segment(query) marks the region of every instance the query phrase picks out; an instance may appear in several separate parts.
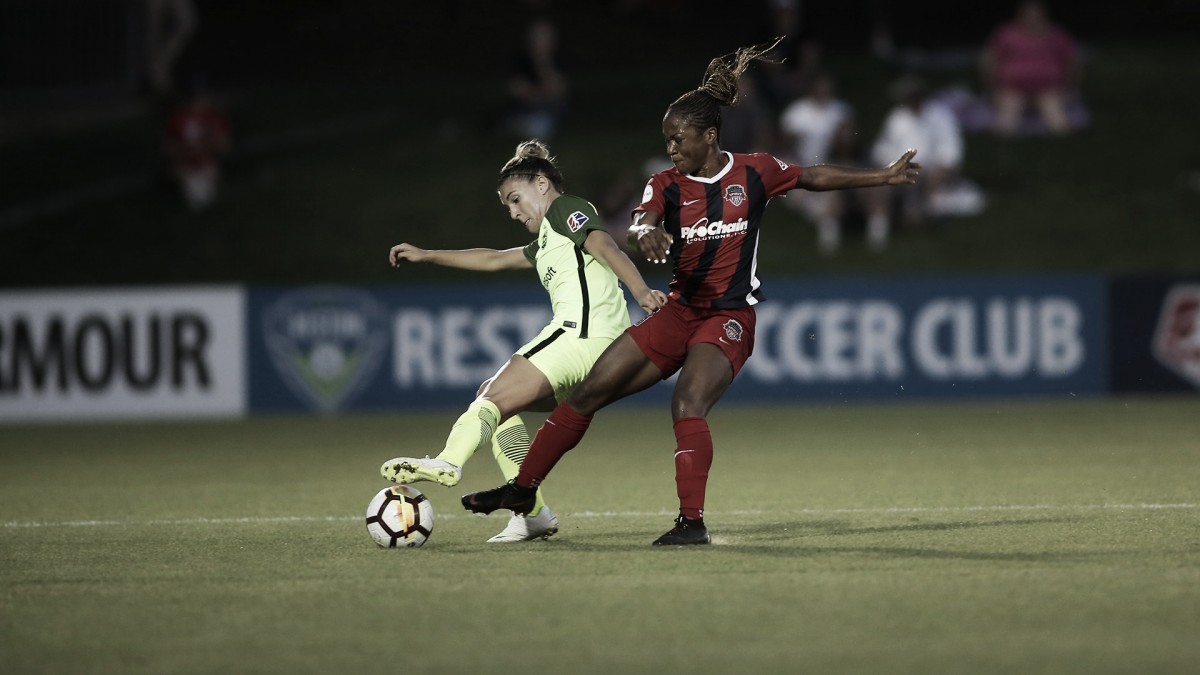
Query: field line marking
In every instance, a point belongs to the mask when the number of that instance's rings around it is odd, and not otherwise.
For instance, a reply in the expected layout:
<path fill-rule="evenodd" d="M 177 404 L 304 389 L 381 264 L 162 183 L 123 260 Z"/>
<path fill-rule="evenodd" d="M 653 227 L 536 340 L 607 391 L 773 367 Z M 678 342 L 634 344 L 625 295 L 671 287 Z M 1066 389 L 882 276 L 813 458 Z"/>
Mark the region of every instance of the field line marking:
<path fill-rule="evenodd" d="M 1200 503 L 1128 503 L 1126 504 L 1036 505 L 992 505 L 921 507 L 899 507 L 808 509 L 781 511 L 747 510 L 723 511 L 721 515 L 740 516 L 763 515 L 787 516 L 792 515 L 813 516 L 847 514 L 884 514 L 990 512 L 1130 510 L 1175 510 L 1200 509 Z M 158 525 L 175 526 L 334 522 L 361 520 L 363 516 L 327 515 L 323 516 L 283 516 L 203 517 L 168 519 L 128 520 L 24 521 L 7 521 L 2 524 L 3 529 L 20 529 L 58 527 L 96 527 Z M 673 511 L 587 511 L 562 513 L 563 517 L 590 518 L 615 517 L 632 518 L 674 516 Z M 462 519 L 474 517 L 468 514 L 437 514 L 438 519 Z"/>

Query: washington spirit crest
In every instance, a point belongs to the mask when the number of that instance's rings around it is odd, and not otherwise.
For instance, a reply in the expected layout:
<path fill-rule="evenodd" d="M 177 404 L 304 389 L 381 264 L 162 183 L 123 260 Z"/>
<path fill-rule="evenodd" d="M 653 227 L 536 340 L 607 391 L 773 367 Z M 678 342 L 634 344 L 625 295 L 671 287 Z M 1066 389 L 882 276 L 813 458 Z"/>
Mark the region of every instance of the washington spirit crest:
<path fill-rule="evenodd" d="M 735 207 L 740 206 L 746 199 L 746 194 L 745 189 L 742 185 L 734 184 L 726 187 L 725 194 L 725 199 Z"/>
<path fill-rule="evenodd" d="M 743 333 L 743 328 L 740 323 L 730 318 L 723 326 L 726 336 L 732 341 L 741 341 Z"/>
<path fill-rule="evenodd" d="M 1153 341 L 1153 352 L 1158 361 L 1194 386 L 1200 389 L 1200 285 L 1178 285 L 1170 289 L 1163 304 Z"/>
<path fill-rule="evenodd" d="M 264 310 L 263 331 L 271 362 L 289 388 L 302 400 L 321 412 L 336 412 L 367 385 L 377 371 L 385 350 L 388 336 L 385 310 L 370 294 L 353 289 L 333 287 L 318 287 L 285 294 Z"/>

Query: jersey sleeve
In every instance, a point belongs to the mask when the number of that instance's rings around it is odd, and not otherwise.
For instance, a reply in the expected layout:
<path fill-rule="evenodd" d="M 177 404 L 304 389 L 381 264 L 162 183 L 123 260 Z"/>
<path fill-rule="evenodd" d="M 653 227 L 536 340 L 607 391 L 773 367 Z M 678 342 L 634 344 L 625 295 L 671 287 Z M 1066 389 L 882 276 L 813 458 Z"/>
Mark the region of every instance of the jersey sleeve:
<path fill-rule="evenodd" d="M 665 189 L 671 183 L 660 173 L 651 176 L 647 183 L 643 193 L 641 203 L 633 209 L 632 215 L 635 220 L 639 213 L 651 211 L 661 215 L 667 213 L 667 204 L 665 196 Z"/>
<path fill-rule="evenodd" d="M 594 206 L 584 199 L 564 194 L 553 202 L 546 216 L 553 230 L 559 234 L 566 237 L 578 246 L 583 247 L 587 237 L 592 230 L 605 230 L 603 222 Z"/>
<path fill-rule="evenodd" d="M 763 153 L 756 153 L 749 156 L 752 165 L 762 178 L 768 198 L 782 195 L 795 188 L 799 179 L 803 172 L 803 167 L 796 165 L 791 165 L 769 154 Z"/>
<path fill-rule="evenodd" d="M 539 243 L 537 239 L 535 239 L 523 248 L 523 253 L 526 259 L 536 268 L 537 262 L 537 253 L 539 249 Z"/>

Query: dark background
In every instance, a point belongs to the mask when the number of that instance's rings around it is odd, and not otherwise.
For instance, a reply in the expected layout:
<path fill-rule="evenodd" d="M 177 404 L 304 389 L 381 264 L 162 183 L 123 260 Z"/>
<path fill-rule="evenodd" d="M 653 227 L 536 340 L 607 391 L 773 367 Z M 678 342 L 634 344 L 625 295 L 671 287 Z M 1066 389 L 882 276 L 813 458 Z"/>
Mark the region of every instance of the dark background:
<path fill-rule="evenodd" d="M 494 175 L 517 141 L 494 132 L 504 101 L 504 81 L 532 16 L 554 18 L 571 84 L 570 111 L 562 133 L 551 142 L 573 192 L 596 201 L 617 181 L 645 181 L 644 162 L 662 155 L 659 121 L 666 104 L 699 81 L 709 58 L 773 36 L 767 3 L 666 0 L 603 2 L 195 2 L 199 28 L 177 65 L 176 82 L 209 90 L 233 121 L 234 139 L 216 207 L 199 214 L 186 212 L 165 177 L 161 143 L 165 102 L 148 91 L 144 76 L 146 0 L 6 0 L 0 4 L 0 285 L 21 287 L 222 282 L 281 283 L 455 278 L 455 273 L 426 266 L 399 275 L 381 262 L 389 246 L 405 239 L 427 247 L 514 246 L 524 238 L 495 206 Z M 969 136 L 963 172 L 981 185 L 989 200 L 984 214 L 897 235 L 885 255 L 868 254 L 852 221 L 843 253 L 831 258 L 816 253 L 812 227 L 790 209 L 773 207 L 761 253 L 763 269 L 772 275 L 833 276 L 1070 272 L 1117 274 L 1194 273 L 1200 266 L 1200 147 L 1194 121 L 1200 118 L 1200 2 L 1156 0 L 1136 3 L 1048 3 L 1052 17 L 1076 36 L 1086 57 L 1081 92 L 1094 118 L 1091 127 L 1068 138 L 1003 141 L 988 135 Z M 864 142 L 872 141 L 888 108 L 887 86 L 915 64 L 933 84 L 980 91 L 975 59 L 990 30 L 1011 16 L 1016 3 L 917 2 L 802 2 L 798 38 L 819 39 L 842 96 L 854 106 Z M 892 34 L 896 57 L 882 60 L 870 48 L 880 28 Z"/>
<path fill-rule="evenodd" d="M 578 3 L 468 0 L 416 3 L 375 0 L 341 3 L 314 0 L 219 2 L 196 2 L 201 28 L 180 66 L 183 71 L 199 72 L 225 86 L 335 78 L 402 83 L 429 76 L 504 72 L 508 59 L 494 59 L 520 41 L 524 24 L 532 16 L 550 16 L 566 27 L 562 47 L 571 63 L 584 71 L 669 63 L 694 64 L 722 52 L 772 36 L 767 2 L 703 0 L 638 0 Z M 7 99 L 44 91 L 48 86 L 84 83 L 100 72 L 118 73 L 125 59 L 136 57 L 137 45 L 101 45 L 96 35 L 131 28 L 143 20 L 141 2 L 126 0 L 6 0 L 0 8 L 0 87 Z M 901 49 L 928 49 L 978 46 L 998 23 L 1011 17 L 1015 3 L 923 0 L 901 3 L 875 0 L 800 2 L 800 35 L 822 40 L 831 51 L 866 52 L 874 26 L 889 25 Z M 1200 4 L 1190 0 L 1107 3 L 1049 2 L 1052 17 L 1086 42 L 1200 38 Z"/>

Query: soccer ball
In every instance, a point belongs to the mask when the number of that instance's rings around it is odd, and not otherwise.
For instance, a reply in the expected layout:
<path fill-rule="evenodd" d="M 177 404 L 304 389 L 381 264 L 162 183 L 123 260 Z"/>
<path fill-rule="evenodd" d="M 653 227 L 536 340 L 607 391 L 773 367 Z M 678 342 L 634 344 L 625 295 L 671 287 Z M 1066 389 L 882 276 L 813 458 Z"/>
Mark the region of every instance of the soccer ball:
<path fill-rule="evenodd" d="M 421 547 L 432 533 L 434 522 L 433 508 L 427 497 L 417 489 L 409 485 L 395 485 L 383 489 L 374 496 L 366 510 L 366 528 L 373 540 L 382 548 Z"/>

